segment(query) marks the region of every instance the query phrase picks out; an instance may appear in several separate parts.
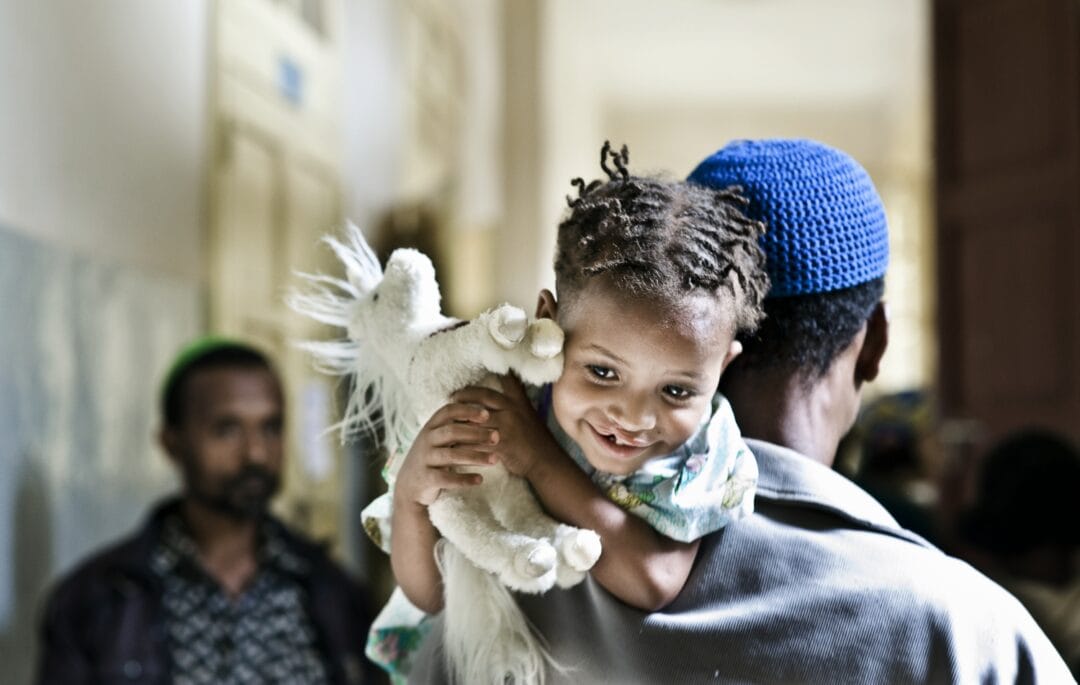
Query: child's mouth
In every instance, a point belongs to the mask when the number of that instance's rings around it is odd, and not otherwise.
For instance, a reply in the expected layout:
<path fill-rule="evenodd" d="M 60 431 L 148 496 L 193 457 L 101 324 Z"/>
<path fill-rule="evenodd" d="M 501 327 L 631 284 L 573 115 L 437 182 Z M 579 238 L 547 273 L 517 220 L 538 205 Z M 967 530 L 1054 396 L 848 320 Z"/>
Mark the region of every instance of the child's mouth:
<path fill-rule="evenodd" d="M 617 435 L 602 432 L 590 426 L 598 439 L 610 454 L 616 457 L 626 459 L 635 457 L 641 454 L 647 447 L 647 445 L 621 440 Z"/>

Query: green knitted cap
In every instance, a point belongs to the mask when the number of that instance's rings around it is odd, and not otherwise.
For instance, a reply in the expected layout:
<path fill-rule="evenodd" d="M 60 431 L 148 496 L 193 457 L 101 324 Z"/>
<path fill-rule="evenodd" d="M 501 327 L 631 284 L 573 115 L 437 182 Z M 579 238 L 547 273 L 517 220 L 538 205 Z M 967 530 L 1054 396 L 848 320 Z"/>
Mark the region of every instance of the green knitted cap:
<path fill-rule="evenodd" d="M 159 392 L 161 403 L 164 404 L 167 391 L 190 366 L 210 353 L 223 349 L 234 349 L 251 351 L 261 354 L 252 346 L 238 340 L 219 335 L 210 334 L 198 338 L 185 345 L 177 354 L 166 373 Z"/>

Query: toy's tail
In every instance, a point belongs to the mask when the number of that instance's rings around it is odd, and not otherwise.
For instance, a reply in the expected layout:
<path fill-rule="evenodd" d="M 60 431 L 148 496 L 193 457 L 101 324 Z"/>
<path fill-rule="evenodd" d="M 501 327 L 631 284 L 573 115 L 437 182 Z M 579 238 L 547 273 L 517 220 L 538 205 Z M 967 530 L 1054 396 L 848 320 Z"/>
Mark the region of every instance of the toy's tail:
<path fill-rule="evenodd" d="M 546 664 L 561 670 L 548 652 L 540 637 L 535 633 L 508 589 L 499 582 L 496 577 L 476 567 L 454 546 L 440 540 L 438 552 L 445 590 L 444 625 L 444 650 L 448 671 L 454 675 L 453 682 L 463 685 L 505 685 L 543 684 Z"/>

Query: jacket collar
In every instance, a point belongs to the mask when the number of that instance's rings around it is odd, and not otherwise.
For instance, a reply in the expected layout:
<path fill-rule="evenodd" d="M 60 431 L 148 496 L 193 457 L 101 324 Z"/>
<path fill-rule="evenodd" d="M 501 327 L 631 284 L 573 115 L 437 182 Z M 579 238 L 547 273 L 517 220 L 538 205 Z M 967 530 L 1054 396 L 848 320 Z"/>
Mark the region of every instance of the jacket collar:
<path fill-rule="evenodd" d="M 840 474 L 790 449 L 760 440 L 746 439 L 757 460 L 759 469 L 759 478 L 756 496 L 758 500 L 774 501 L 779 504 L 800 505 L 835 514 L 858 526 L 895 536 L 925 546 L 932 546 L 918 535 L 902 528 L 888 511 L 865 491 Z"/>
<path fill-rule="evenodd" d="M 117 547 L 112 557 L 114 567 L 122 573 L 154 582 L 155 576 L 152 569 L 153 558 L 163 537 L 165 526 L 169 520 L 179 515 L 181 499 L 178 495 L 163 500 L 154 506 L 141 528 L 128 540 Z M 283 524 L 268 513 L 263 523 L 265 538 L 271 541 L 264 554 L 284 571 L 301 578 L 310 571 L 311 545 L 307 545 L 291 534 Z"/>

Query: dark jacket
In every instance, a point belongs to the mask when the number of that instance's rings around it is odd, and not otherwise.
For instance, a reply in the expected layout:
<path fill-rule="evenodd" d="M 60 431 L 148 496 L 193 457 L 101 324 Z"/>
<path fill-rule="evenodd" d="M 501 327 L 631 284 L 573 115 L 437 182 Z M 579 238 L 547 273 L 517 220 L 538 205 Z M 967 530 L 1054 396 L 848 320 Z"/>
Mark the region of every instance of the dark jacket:
<path fill-rule="evenodd" d="M 160 537 L 162 521 L 179 502 L 171 499 L 156 507 L 146 524 L 136 534 L 89 558 L 58 582 L 46 604 L 37 681 L 40 685 L 94 683 L 171 683 L 171 660 L 167 643 L 161 583 L 149 564 Z M 344 685 L 372 682 L 372 669 L 363 652 L 371 617 L 364 592 L 319 546 L 297 536 L 275 520 L 270 520 L 289 550 L 309 564 L 310 572 L 296 577 L 306 591 L 308 611 L 326 661 L 329 682 Z"/>

